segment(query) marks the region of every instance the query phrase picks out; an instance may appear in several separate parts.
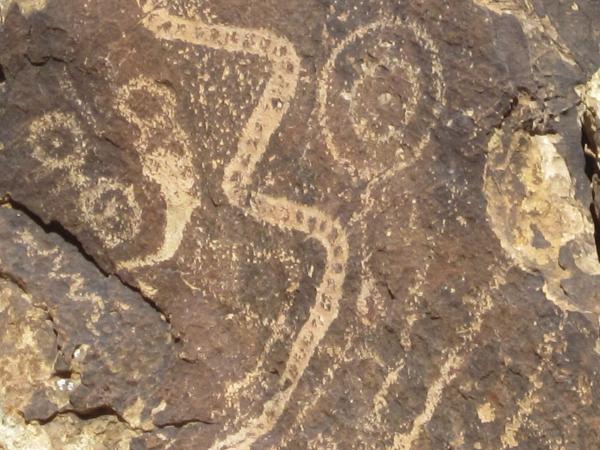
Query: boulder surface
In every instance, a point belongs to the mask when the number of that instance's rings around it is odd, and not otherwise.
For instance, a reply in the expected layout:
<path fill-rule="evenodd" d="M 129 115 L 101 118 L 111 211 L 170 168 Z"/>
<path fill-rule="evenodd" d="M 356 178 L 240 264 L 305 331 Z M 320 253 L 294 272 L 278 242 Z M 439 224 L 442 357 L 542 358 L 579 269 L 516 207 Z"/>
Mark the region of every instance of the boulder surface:
<path fill-rule="evenodd" d="M 597 0 L 0 0 L 0 450 L 148 449 L 394 449 L 600 449 L 600 53 L 600 5 Z"/>

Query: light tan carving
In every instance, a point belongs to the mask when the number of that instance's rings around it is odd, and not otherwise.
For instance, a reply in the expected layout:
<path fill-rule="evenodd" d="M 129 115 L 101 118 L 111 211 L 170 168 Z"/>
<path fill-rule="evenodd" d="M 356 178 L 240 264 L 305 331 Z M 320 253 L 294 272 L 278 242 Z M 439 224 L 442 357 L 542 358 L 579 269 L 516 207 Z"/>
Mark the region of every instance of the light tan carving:
<path fill-rule="evenodd" d="M 101 240 L 110 248 L 132 239 L 138 233 L 141 222 L 141 211 L 134 195 L 132 186 L 126 186 L 116 180 L 106 178 L 92 179 L 84 173 L 83 166 L 91 148 L 91 144 L 84 134 L 80 121 L 72 114 L 59 111 L 51 111 L 31 122 L 28 142 L 32 149 L 32 156 L 41 163 L 40 175 L 57 172 L 64 174 L 66 182 L 81 193 L 77 201 L 84 220 Z M 56 186 L 58 196 L 61 185 Z M 64 142 L 67 138 L 71 142 Z"/>
<path fill-rule="evenodd" d="M 492 309 L 494 303 L 492 298 L 486 293 L 475 305 L 474 317 L 468 328 L 462 335 L 463 342 L 458 346 L 450 350 L 443 365 L 441 366 L 439 377 L 432 383 L 427 392 L 424 409 L 413 421 L 412 425 L 407 433 L 399 433 L 394 436 L 393 447 L 394 450 L 410 450 L 420 434 L 424 426 L 429 423 L 442 399 L 443 392 L 456 376 L 459 370 L 463 365 L 466 354 L 472 350 L 476 336 L 480 333 L 482 325 L 487 313 Z"/>
<path fill-rule="evenodd" d="M 294 340 L 282 379 L 282 390 L 264 404 L 262 414 L 250 419 L 237 431 L 215 442 L 211 448 L 215 450 L 227 448 L 247 449 L 258 439 L 271 430 L 283 412 L 319 343 L 338 314 L 349 250 L 345 232 L 341 224 L 320 209 L 299 204 L 286 199 L 252 191 L 250 187 L 253 175 L 267 148 L 270 138 L 279 126 L 294 97 L 299 76 L 300 61 L 291 42 L 266 30 L 256 30 L 220 25 L 211 25 L 174 16 L 164 9 L 154 9 L 150 3 L 146 6 L 148 14 L 143 24 L 160 39 L 179 40 L 192 44 L 235 53 L 247 53 L 264 58 L 269 65 L 273 74 L 267 83 L 258 104 L 243 128 L 237 150 L 225 168 L 222 186 L 230 202 L 260 222 L 288 231 L 303 233 L 318 241 L 326 249 L 326 264 L 323 278 L 318 287 L 314 306 L 310 310 L 309 318 L 302 327 Z"/>
<path fill-rule="evenodd" d="M 120 114 L 139 129 L 139 137 L 135 143 L 142 162 L 143 172 L 146 177 L 159 185 L 165 202 L 166 223 L 161 247 L 151 254 L 121 262 L 119 266 L 128 269 L 155 264 L 170 259 L 181 245 L 184 231 L 195 208 L 201 205 L 200 200 L 192 191 L 195 179 L 190 150 L 190 138 L 178 124 L 175 117 L 176 99 L 173 93 L 165 86 L 143 76 L 138 76 L 119 88 L 116 94 L 116 106 Z M 153 112 L 152 117 L 142 116 L 132 107 L 135 94 L 154 97 L 160 101 L 161 110 Z M 165 130 L 169 131 L 165 138 Z"/>
<path fill-rule="evenodd" d="M 328 112 L 330 101 L 329 89 L 338 59 L 345 50 L 353 44 L 359 43 L 371 34 L 392 28 L 404 28 L 410 30 L 423 50 L 430 54 L 432 66 L 432 94 L 439 105 L 434 105 L 434 114 L 439 112 L 444 102 L 444 88 L 441 64 L 438 57 L 439 52 L 433 40 L 422 27 L 409 21 L 401 22 L 394 19 L 381 19 L 359 28 L 352 32 L 336 45 L 321 72 L 318 84 L 318 116 L 327 147 L 334 160 L 348 171 L 351 176 L 358 179 L 369 180 L 370 190 L 373 184 L 385 181 L 419 157 L 422 150 L 430 140 L 430 132 L 424 133 L 417 144 L 411 147 L 413 155 L 410 162 L 405 156 L 404 128 L 414 115 L 422 90 L 420 68 L 411 66 L 401 52 L 399 58 L 392 58 L 384 52 L 392 44 L 381 39 L 376 44 L 383 49 L 384 60 L 375 65 L 365 65 L 359 78 L 348 91 L 340 95 L 348 102 L 351 122 L 355 128 L 357 138 L 371 144 L 390 144 L 398 146 L 390 165 L 378 163 L 369 153 L 359 162 L 350 160 L 345 154 L 345 149 L 341 148 L 331 127 L 331 118 Z M 373 124 L 379 121 L 372 115 L 377 113 L 360 107 L 361 99 L 360 90 L 366 84 L 372 82 L 378 67 L 385 63 L 387 70 L 401 70 L 412 88 L 405 103 L 399 105 L 404 112 L 400 122 L 403 126 L 388 126 L 380 130 L 381 123 L 372 132 Z M 391 94 L 383 92 L 378 100 L 383 106 L 392 100 Z M 363 209 L 358 214 L 364 214 Z M 368 197 L 369 191 L 364 196 Z"/>

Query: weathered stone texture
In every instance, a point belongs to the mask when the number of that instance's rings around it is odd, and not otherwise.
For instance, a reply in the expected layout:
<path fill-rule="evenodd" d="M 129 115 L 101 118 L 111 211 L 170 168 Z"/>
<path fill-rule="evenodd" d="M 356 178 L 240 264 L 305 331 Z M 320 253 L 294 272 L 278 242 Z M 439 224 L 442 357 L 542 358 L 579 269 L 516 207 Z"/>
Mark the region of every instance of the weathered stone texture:
<path fill-rule="evenodd" d="M 600 369 L 600 246 L 600 4 L 595 0 L 289 0 L 136 0 L 0 0 L 0 447 L 8 449 L 501 449 L 600 449 L 600 393 L 596 383 Z"/>

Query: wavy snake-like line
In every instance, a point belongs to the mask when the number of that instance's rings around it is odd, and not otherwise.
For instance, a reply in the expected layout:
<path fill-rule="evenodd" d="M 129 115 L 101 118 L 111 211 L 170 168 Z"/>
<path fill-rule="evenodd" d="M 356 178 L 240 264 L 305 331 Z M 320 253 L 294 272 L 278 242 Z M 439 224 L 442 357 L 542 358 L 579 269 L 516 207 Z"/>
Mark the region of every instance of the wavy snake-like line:
<path fill-rule="evenodd" d="M 284 230 L 301 232 L 318 241 L 326 250 L 326 260 L 323 278 L 317 289 L 315 304 L 311 307 L 309 317 L 302 327 L 293 343 L 282 378 L 282 389 L 265 403 L 261 414 L 253 418 L 238 431 L 214 443 L 210 450 L 230 448 L 242 449 L 249 448 L 261 437 L 272 429 L 285 409 L 319 343 L 338 314 L 349 251 L 349 246 L 344 228 L 338 221 L 317 208 L 299 204 L 288 199 L 253 191 L 250 186 L 256 168 L 266 151 L 271 137 L 278 128 L 294 97 L 299 78 L 300 61 L 291 42 L 266 30 L 244 29 L 222 25 L 212 25 L 171 15 L 166 9 L 156 9 L 145 17 L 143 24 L 159 38 L 170 41 L 178 40 L 192 44 L 235 53 L 248 53 L 267 59 L 271 66 L 273 76 L 268 80 L 261 97 L 242 131 L 236 152 L 224 169 L 223 189 L 230 203 L 257 220 Z"/>

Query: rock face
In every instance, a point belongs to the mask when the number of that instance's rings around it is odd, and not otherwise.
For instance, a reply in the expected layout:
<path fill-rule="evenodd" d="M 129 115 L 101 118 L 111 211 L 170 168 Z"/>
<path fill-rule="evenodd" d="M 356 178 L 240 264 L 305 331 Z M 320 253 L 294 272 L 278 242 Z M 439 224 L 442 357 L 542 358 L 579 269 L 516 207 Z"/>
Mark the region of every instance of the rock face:
<path fill-rule="evenodd" d="M 600 448 L 600 261 L 600 15 L 596 0 L 371 0 L 185 0 L 179 1 L 137 0 L 0 0 L 0 448 L 11 449 L 589 449 Z"/>

